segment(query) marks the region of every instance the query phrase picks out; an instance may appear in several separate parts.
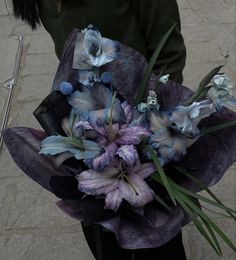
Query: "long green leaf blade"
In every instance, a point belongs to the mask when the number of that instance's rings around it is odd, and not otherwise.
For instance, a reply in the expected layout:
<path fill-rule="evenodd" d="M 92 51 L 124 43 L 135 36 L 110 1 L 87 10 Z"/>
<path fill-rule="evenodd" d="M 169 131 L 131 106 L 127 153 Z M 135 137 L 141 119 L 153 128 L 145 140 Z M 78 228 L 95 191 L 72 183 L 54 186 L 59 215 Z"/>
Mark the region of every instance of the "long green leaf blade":
<path fill-rule="evenodd" d="M 218 251 L 217 247 L 212 240 L 205 230 L 203 226 L 202 226 L 200 222 L 195 215 L 190 207 L 183 202 L 181 198 L 177 195 L 177 200 L 180 205 L 190 217 L 195 225 L 196 227 L 199 231 L 205 238 L 209 243 L 218 255 L 220 256 L 220 252 Z"/>
<path fill-rule="evenodd" d="M 184 169 L 180 167 L 175 167 L 175 169 L 176 169 L 186 176 L 198 185 L 198 186 L 206 191 L 219 205 L 218 207 L 224 209 L 229 215 L 231 217 L 235 220 L 236 220 L 236 217 L 230 212 L 236 213 L 236 211 L 233 210 L 225 206 L 215 195 L 210 189 L 196 178 L 189 173 Z M 206 201 L 204 202 L 208 202 L 210 201 Z M 215 204 L 214 206 L 216 206 Z"/>
<path fill-rule="evenodd" d="M 185 102 L 185 105 L 189 105 L 191 104 L 198 99 L 198 98 L 201 94 L 205 87 L 209 84 L 211 80 L 220 70 L 223 66 L 222 64 L 221 66 L 219 66 L 215 68 L 207 75 L 202 79 L 199 85 L 197 90 L 189 100 Z"/>
<path fill-rule="evenodd" d="M 159 160 L 157 159 L 154 151 L 152 147 L 148 146 L 146 146 L 147 151 L 149 152 L 156 168 L 160 176 L 162 183 L 162 184 L 166 189 L 171 199 L 175 206 L 176 204 L 177 206 L 175 198 L 174 193 L 170 185 L 167 177 L 163 169 L 160 164 Z"/>
<path fill-rule="evenodd" d="M 143 77 L 143 78 L 138 88 L 138 92 L 137 96 L 135 100 L 135 104 L 138 105 L 142 101 L 145 91 L 147 85 L 151 74 L 154 66 L 159 55 L 165 44 L 170 36 L 176 25 L 176 22 L 168 31 L 163 37 L 162 39 L 158 45 L 151 58 L 148 65 Z"/>
<path fill-rule="evenodd" d="M 169 211 L 171 211 L 171 209 L 167 204 L 161 197 L 156 194 L 155 194 L 154 198 L 155 196 L 155 200 L 156 200 L 165 208 Z"/>
<path fill-rule="evenodd" d="M 218 240 L 213 230 L 210 225 L 209 225 L 207 221 L 204 220 L 206 219 L 201 218 L 206 227 L 212 238 L 216 246 L 220 256 L 222 256 L 222 250 Z"/>
<path fill-rule="evenodd" d="M 180 195 L 180 196 L 184 202 L 196 212 L 199 216 L 207 221 L 207 222 L 215 231 L 235 253 L 236 251 L 236 247 L 232 242 L 218 226 L 198 207 L 190 200 L 185 197 Z"/>
<path fill-rule="evenodd" d="M 202 129 L 200 130 L 200 134 L 203 135 L 215 132 L 221 130 L 222 130 L 226 128 L 236 126 L 236 120 L 235 120 L 225 123 L 210 127 L 211 128 Z"/>

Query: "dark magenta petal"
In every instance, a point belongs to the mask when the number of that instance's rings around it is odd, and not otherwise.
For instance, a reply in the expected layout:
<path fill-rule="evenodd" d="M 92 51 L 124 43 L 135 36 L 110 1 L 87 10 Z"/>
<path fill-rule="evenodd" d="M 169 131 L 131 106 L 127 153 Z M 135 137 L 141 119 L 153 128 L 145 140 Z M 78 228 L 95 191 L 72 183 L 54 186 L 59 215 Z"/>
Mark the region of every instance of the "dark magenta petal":
<path fill-rule="evenodd" d="M 104 148 L 105 152 L 101 155 L 94 159 L 88 161 L 91 162 L 91 168 L 96 171 L 101 171 L 112 162 L 116 155 L 118 147 L 116 143 L 112 143 L 105 147 Z"/>
<path fill-rule="evenodd" d="M 158 101 L 160 105 L 160 110 L 162 111 L 166 111 L 174 109 L 177 105 L 183 104 L 183 102 L 187 100 L 192 96 L 193 92 L 193 91 L 171 80 L 167 80 L 169 81 L 165 84 L 160 83 L 158 86 L 158 90 L 157 93 L 158 97 Z"/>
<path fill-rule="evenodd" d="M 147 129 L 143 127 L 139 126 L 129 126 L 131 127 L 124 128 L 119 131 L 119 136 L 116 140 L 116 143 L 122 145 L 137 145 L 141 142 L 144 137 L 149 137 L 151 134 L 151 132 Z"/>
<path fill-rule="evenodd" d="M 47 156 L 39 155 L 40 143 L 47 136 L 43 131 L 35 130 L 30 128 L 16 127 L 7 129 L 4 133 L 4 141 L 13 159 L 20 169 L 32 179 L 45 188 L 50 191 L 52 190 L 49 184 L 50 179 L 52 176 L 71 175 L 66 171 L 61 172 L 55 169 L 53 159 Z"/>

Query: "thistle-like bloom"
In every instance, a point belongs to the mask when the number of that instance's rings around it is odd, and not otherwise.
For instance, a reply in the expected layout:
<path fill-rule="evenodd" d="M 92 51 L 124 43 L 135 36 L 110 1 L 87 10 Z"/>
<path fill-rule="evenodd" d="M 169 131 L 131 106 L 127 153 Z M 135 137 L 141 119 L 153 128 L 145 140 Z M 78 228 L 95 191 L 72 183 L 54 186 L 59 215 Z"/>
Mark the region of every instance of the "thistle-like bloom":
<path fill-rule="evenodd" d="M 79 174 L 77 177 L 79 184 L 79 190 L 89 195 L 98 196 L 105 195 L 105 208 L 110 209 L 117 211 L 119 208 L 123 200 L 125 200 L 134 207 L 141 207 L 145 206 L 148 202 L 152 201 L 154 197 L 154 193 L 147 184 L 144 179 L 150 176 L 155 170 L 155 166 L 151 163 L 147 163 L 142 165 L 138 163 L 133 167 L 125 168 L 119 163 L 115 163 L 105 169 L 101 172 L 97 172 L 90 169 Z"/>
<path fill-rule="evenodd" d="M 78 73 L 78 82 L 85 86 L 90 87 L 94 86 L 95 84 L 96 83 L 101 81 L 99 76 L 98 71 L 94 70 L 89 71 L 85 70 L 79 70 Z"/>
<path fill-rule="evenodd" d="M 83 43 L 84 51 L 88 58 L 89 62 L 92 66 L 99 67 L 114 60 L 117 54 L 117 47 L 114 41 L 111 40 L 106 38 L 103 38 L 100 33 L 99 30 L 91 25 L 90 25 L 83 31 L 84 35 L 84 38 Z"/>
<path fill-rule="evenodd" d="M 236 99 L 232 94 L 233 85 L 229 78 L 225 75 L 218 75 L 214 76 L 211 82 L 212 84 L 212 86 L 208 92 L 207 95 L 213 102 L 216 106 L 217 110 L 219 110 L 223 107 L 221 106 L 232 106 L 236 104 Z"/>
<path fill-rule="evenodd" d="M 197 127 L 200 122 L 202 119 L 207 117 L 216 111 L 214 104 L 209 100 L 205 100 L 200 102 L 195 102 L 189 106 L 188 107 L 184 106 L 177 106 L 172 113 L 170 117 L 170 121 L 177 126 L 178 129 L 184 134 L 195 136 L 199 133 L 199 129 Z"/>
<path fill-rule="evenodd" d="M 159 110 L 160 106 L 158 103 L 157 96 L 157 94 L 153 91 L 150 90 L 149 92 L 149 96 L 147 97 L 147 101 L 146 103 L 142 103 L 138 105 L 138 110 L 140 113 L 144 113 L 148 111 L 150 111 L 150 110 L 155 108 L 155 109 Z"/>
<path fill-rule="evenodd" d="M 174 130 L 171 126 L 171 122 L 169 118 L 169 114 L 167 113 L 155 112 L 151 112 L 148 116 L 149 123 L 150 125 L 150 129 L 154 132 L 150 139 L 150 144 L 155 148 L 157 152 L 157 156 L 159 156 L 166 164 L 170 161 L 177 161 L 181 159 L 186 153 L 186 149 L 192 144 L 192 140 L 189 139 L 184 135 L 179 132 Z"/>

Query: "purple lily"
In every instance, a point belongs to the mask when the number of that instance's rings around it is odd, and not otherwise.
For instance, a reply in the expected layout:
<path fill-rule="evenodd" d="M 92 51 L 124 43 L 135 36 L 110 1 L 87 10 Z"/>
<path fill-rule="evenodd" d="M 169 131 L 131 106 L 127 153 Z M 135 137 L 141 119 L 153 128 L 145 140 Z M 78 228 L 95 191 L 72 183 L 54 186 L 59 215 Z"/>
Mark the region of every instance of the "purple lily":
<path fill-rule="evenodd" d="M 111 125 L 107 125 L 100 127 L 95 124 L 97 123 L 90 122 L 90 125 L 83 123 L 79 122 L 78 125 L 84 124 L 86 130 L 96 130 L 97 134 L 96 142 L 104 149 L 104 153 L 98 157 L 93 159 L 89 159 L 85 161 L 90 168 L 96 171 L 103 171 L 105 167 L 109 165 L 114 159 L 116 155 L 117 155 L 123 159 L 128 167 L 134 166 L 137 162 L 139 158 L 135 145 L 137 145 L 141 142 L 143 138 L 151 136 L 151 132 L 146 128 L 142 126 L 138 125 L 133 125 L 132 123 L 133 113 L 132 108 L 126 101 L 121 104 L 126 119 L 124 123 L 116 123 Z"/>
<path fill-rule="evenodd" d="M 138 163 L 133 167 L 129 168 L 123 167 L 121 161 L 117 165 L 117 161 L 115 160 L 112 166 L 106 168 L 103 172 L 97 172 L 90 169 L 81 173 L 77 175 L 77 179 L 79 183 L 79 190 L 89 195 L 98 196 L 105 195 L 105 209 L 111 209 L 117 212 L 123 200 L 125 200 L 134 207 L 141 207 L 145 206 L 148 202 L 152 201 L 154 197 L 154 193 L 147 184 L 144 179 L 150 176 L 155 170 L 155 166 L 151 163 L 142 164 Z"/>

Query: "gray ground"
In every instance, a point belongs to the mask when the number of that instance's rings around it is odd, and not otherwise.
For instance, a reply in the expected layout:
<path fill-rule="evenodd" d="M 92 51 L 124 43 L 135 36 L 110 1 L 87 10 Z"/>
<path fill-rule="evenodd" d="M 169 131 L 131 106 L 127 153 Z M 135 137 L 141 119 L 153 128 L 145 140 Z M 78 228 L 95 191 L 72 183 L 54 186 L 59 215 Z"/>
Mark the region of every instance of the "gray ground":
<path fill-rule="evenodd" d="M 79 224 L 60 211 L 54 204 L 56 198 L 41 188 L 22 173 L 15 165 L 4 147 L 0 160 L 0 260 L 70 260 L 74 259 L 87 260 L 93 259 L 84 240 Z M 8 37 L 12 35 L 24 34 L 24 52 L 10 117 L 9 125 L 15 126 L 19 125 L 40 128 L 31 113 L 49 92 L 58 62 L 53 49 L 52 41 L 43 28 L 33 32 L 25 25 L 9 16 L 2 0 L 0 1 L 0 82 L 8 79 L 12 72 L 17 45 L 17 41 Z M 186 42 L 188 53 L 188 58 L 185 73 L 185 84 L 194 89 L 201 78 L 215 66 L 224 63 L 224 57 L 220 54 L 229 52 L 230 56 L 224 70 L 235 83 L 235 9 L 236 5 L 235 0 L 179 0 L 183 32 Z M 194 226 L 191 224 L 184 228 L 184 242 L 189 260 L 215 260 L 219 259 L 198 232 Z M 236 184 L 235 165 L 228 172 L 220 183 L 211 189 L 228 205 L 236 209 Z M 234 222 L 225 218 L 213 218 L 223 227 L 228 235 L 236 242 L 236 227 Z M 224 256 L 222 260 L 235 260 L 235 254 L 224 245 Z M 0 87 L 0 106 L 1 112 L 7 91 Z"/>

